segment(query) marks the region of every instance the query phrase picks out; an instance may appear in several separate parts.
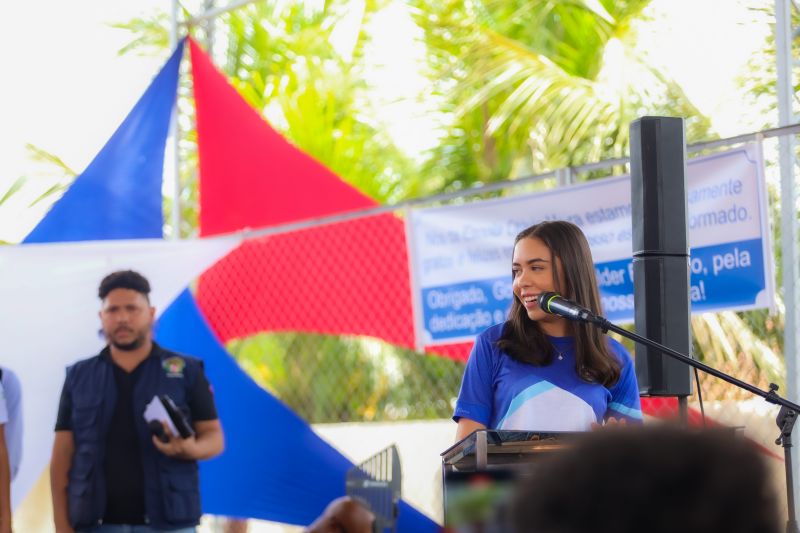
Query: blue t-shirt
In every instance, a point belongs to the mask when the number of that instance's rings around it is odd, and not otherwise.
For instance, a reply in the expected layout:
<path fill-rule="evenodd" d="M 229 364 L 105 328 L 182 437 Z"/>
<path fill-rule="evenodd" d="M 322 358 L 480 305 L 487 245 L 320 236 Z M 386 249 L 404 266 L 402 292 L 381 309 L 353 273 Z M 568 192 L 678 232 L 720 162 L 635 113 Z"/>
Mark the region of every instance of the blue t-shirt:
<path fill-rule="evenodd" d="M 453 418 L 456 422 L 462 416 L 494 429 L 540 431 L 582 431 L 590 429 L 592 422 L 601 422 L 610 417 L 636 422 L 642 421 L 638 387 L 632 360 L 625 347 L 608 337 L 609 347 L 622 365 L 620 379 L 610 389 L 601 384 L 586 382 L 579 377 L 576 371 L 573 337 L 549 337 L 557 353 L 551 365 L 537 366 L 517 361 L 495 345 L 501 335 L 504 324 L 498 324 L 487 329 L 477 337 L 466 367 Z"/>

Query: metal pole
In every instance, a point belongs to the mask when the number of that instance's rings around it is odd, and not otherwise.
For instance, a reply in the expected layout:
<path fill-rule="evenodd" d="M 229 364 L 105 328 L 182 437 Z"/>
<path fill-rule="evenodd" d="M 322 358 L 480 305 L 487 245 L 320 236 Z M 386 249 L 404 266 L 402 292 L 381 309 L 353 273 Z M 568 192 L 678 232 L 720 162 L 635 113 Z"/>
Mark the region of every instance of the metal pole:
<path fill-rule="evenodd" d="M 180 134 L 178 115 L 179 113 L 179 108 L 178 101 L 180 96 L 179 92 L 176 98 L 175 103 L 170 121 L 170 128 L 171 136 L 169 141 L 172 148 L 172 165 L 174 174 L 173 179 L 171 224 L 173 229 L 171 237 L 172 240 L 179 240 L 181 237 L 180 233 L 181 223 L 181 195 L 180 162 L 179 146 Z M 177 45 L 178 41 L 178 34 L 179 0 L 171 0 L 171 8 L 170 49 L 174 49 Z"/>
<path fill-rule="evenodd" d="M 206 23 L 206 49 L 209 56 L 213 58 L 214 38 L 214 33 L 216 17 L 206 19 L 205 25 Z M 214 0 L 204 0 L 204 14 L 213 11 L 215 2 Z"/>
<path fill-rule="evenodd" d="M 571 167 L 564 167 L 556 170 L 556 177 L 559 187 L 564 187 L 572 185 L 574 176 Z"/>
<path fill-rule="evenodd" d="M 244 6 L 257 2 L 259 0 L 239 0 L 229 3 L 228 5 L 212 9 L 201 14 L 193 17 L 183 23 L 184 26 L 191 26 L 196 25 L 203 21 L 215 18 L 223 14 L 237 9 Z"/>
<path fill-rule="evenodd" d="M 783 274 L 782 278 L 785 308 L 784 352 L 787 374 L 787 398 L 793 401 L 798 400 L 798 384 L 800 380 L 798 364 L 797 339 L 800 322 L 798 318 L 798 300 L 797 282 L 800 271 L 798 267 L 798 248 L 797 244 L 798 230 L 796 210 L 796 188 L 794 182 L 794 161 L 795 139 L 793 135 L 784 135 L 779 138 L 779 153 L 781 180 L 781 238 Z M 777 70 L 777 88 L 779 119 L 779 127 L 791 124 L 793 119 L 792 102 L 793 89 L 791 75 L 792 63 L 791 40 L 792 33 L 791 22 L 791 0 L 775 0 L 775 13 L 776 19 L 775 30 Z M 798 475 L 793 478 L 792 496 L 789 502 L 794 502 L 798 493 Z"/>

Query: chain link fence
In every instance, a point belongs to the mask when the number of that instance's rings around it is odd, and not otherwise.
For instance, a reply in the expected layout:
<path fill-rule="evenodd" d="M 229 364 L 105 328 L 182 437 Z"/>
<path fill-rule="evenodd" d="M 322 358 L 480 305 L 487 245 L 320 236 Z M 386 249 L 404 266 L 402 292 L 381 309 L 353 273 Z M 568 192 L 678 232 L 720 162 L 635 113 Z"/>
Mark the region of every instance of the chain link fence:
<path fill-rule="evenodd" d="M 296 333 L 274 333 L 231 341 L 228 350 L 254 379 L 310 423 L 439 419 L 451 416 L 464 365 L 459 361 L 397 347 L 376 339 Z"/>

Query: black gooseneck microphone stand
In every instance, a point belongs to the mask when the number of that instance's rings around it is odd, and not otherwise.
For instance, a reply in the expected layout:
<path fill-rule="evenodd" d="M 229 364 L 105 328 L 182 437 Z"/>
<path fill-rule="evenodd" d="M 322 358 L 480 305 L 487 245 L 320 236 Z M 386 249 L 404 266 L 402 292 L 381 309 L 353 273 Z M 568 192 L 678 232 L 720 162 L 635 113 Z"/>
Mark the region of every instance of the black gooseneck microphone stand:
<path fill-rule="evenodd" d="M 763 398 L 768 402 L 781 406 L 775 421 L 781 433 L 774 443 L 782 446 L 784 451 L 787 498 L 787 514 L 786 533 L 800 533 L 795 514 L 795 506 L 793 490 L 792 449 L 792 432 L 800 409 L 799 405 L 782 397 L 777 394 L 778 386 L 771 382 L 768 392 L 740 380 L 668 347 L 622 328 L 578 305 L 554 293 L 545 292 L 540 295 L 538 301 L 539 307 L 547 313 L 560 315 L 572 320 L 591 323 L 605 333 L 613 331 L 631 340 L 646 345 L 715 377 Z"/>

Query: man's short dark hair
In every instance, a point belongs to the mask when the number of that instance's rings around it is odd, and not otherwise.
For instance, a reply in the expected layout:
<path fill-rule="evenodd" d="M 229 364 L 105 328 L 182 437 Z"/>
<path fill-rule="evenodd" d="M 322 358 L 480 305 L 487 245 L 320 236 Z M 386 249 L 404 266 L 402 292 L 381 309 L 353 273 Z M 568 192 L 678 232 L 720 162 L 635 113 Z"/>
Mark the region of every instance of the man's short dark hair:
<path fill-rule="evenodd" d="M 139 273 L 132 270 L 115 271 L 108 275 L 101 281 L 98 291 L 98 296 L 103 301 L 111 291 L 121 288 L 126 289 L 133 290 L 142 294 L 149 300 L 150 286 L 149 281 Z"/>
<path fill-rule="evenodd" d="M 776 533 L 782 530 L 777 497 L 763 456 L 741 436 L 735 436 L 731 430 L 682 430 L 668 425 L 642 428 L 616 428 L 597 431 L 583 439 L 574 447 L 543 463 L 532 476 L 522 482 L 512 504 L 512 519 L 516 531 L 534 531 L 538 533 L 581 533 L 585 531 L 625 533 L 645 531 L 652 533 L 705 533 L 715 531 L 730 533 Z"/>

